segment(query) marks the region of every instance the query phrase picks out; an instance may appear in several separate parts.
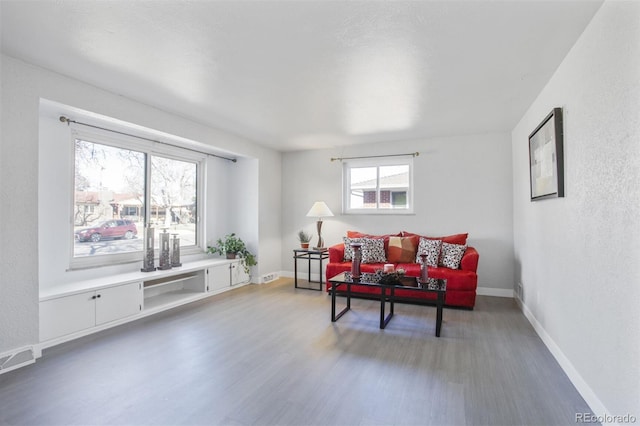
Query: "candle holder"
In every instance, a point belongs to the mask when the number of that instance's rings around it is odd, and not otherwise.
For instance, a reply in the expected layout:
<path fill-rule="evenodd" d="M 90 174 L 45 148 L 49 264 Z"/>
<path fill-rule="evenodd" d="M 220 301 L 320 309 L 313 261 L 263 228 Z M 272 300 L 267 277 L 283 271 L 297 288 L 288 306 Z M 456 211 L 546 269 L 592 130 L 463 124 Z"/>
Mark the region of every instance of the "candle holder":
<path fill-rule="evenodd" d="M 350 245 L 352 249 L 353 253 L 352 259 L 351 272 L 352 278 L 356 280 L 360 278 L 360 269 L 362 256 L 361 247 L 361 243 L 351 243 Z"/>
<path fill-rule="evenodd" d="M 154 228 L 147 226 L 144 230 L 144 245 L 143 268 L 141 268 L 141 272 L 151 272 L 156 270 L 156 267 L 154 265 Z"/>
<path fill-rule="evenodd" d="M 160 252 L 159 265 L 158 270 L 166 270 L 171 269 L 172 265 L 171 264 L 170 251 L 169 236 L 166 227 L 160 235 L 160 241 L 161 245 L 160 248 Z"/>
<path fill-rule="evenodd" d="M 179 234 L 171 234 L 173 235 L 172 244 L 171 263 L 171 267 L 177 267 L 182 266 L 181 262 L 180 261 L 180 243 Z"/>
<path fill-rule="evenodd" d="M 422 263 L 421 261 L 420 276 L 420 282 L 425 283 L 428 281 L 428 267 L 427 262 L 426 260 L 428 255 L 426 253 L 422 253 L 418 256 L 420 256 Z"/>

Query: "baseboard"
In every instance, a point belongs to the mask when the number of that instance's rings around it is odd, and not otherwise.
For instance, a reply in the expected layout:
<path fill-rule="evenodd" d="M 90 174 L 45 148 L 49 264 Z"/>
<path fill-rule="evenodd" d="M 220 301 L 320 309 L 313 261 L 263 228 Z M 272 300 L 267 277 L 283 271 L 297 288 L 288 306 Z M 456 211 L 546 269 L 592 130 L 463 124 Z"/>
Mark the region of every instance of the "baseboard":
<path fill-rule="evenodd" d="M 283 277 L 290 278 L 294 278 L 294 272 L 292 271 L 280 271 L 280 276 Z M 308 277 L 308 272 L 304 271 L 305 272 L 298 272 L 298 279 L 304 280 L 308 280 L 309 276 Z M 320 274 L 318 273 L 311 273 L 310 277 L 312 282 L 313 281 L 318 282 L 320 279 Z M 323 276 L 323 284 L 326 280 L 326 278 L 323 272 L 322 278 Z"/>
<path fill-rule="evenodd" d="M 0 355 L 0 374 L 1 374 L 35 363 L 36 355 L 33 346 L 26 346 Z"/>
<path fill-rule="evenodd" d="M 477 295 L 490 296 L 497 297 L 514 298 L 514 291 L 511 289 L 492 288 L 486 287 L 477 287 L 476 292 Z"/>
<path fill-rule="evenodd" d="M 590 386 L 586 382 L 563 352 L 538 321 L 535 316 L 523 302 L 516 296 L 516 301 L 525 316 L 531 324 L 538 335 L 557 361 L 574 386 L 592 410 L 596 417 L 600 419 L 607 419 L 614 418 L 607 409 Z M 616 423 L 606 422 L 610 424 L 618 424 Z"/>

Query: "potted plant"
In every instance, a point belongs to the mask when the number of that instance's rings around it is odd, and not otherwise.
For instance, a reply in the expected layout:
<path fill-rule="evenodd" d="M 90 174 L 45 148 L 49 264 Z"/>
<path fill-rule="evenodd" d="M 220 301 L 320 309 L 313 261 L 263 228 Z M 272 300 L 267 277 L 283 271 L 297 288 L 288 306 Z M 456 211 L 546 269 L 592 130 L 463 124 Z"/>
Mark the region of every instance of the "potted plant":
<path fill-rule="evenodd" d="M 301 246 L 302 249 L 308 249 L 309 247 L 309 243 L 311 239 L 311 235 L 307 233 L 303 230 L 298 231 L 298 236 Z"/>
<path fill-rule="evenodd" d="M 239 257 L 246 273 L 249 274 L 250 267 L 258 264 L 255 257 L 247 248 L 243 240 L 235 235 L 235 233 L 232 233 L 225 236 L 224 239 L 220 238 L 216 241 L 216 246 L 207 246 L 207 253 L 225 255 L 229 259 L 233 259 Z"/>

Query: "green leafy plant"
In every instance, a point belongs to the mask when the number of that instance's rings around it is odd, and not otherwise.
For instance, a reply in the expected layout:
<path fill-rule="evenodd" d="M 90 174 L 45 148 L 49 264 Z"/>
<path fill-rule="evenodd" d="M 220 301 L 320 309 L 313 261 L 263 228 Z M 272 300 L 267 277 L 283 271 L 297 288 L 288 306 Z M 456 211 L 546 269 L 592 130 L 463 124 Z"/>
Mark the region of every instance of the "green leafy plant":
<path fill-rule="evenodd" d="M 298 236 L 300 243 L 309 243 L 311 239 L 312 238 L 310 234 L 306 233 L 303 229 L 298 232 Z"/>
<path fill-rule="evenodd" d="M 225 255 L 229 258 L 234 258 L 229 255 L 235 255 L 239 257 L 246 273 L 249 275 L 250 267 L 258 264 L 254 255 L 248 250 L 243 240 L 235 235 L 235 232 L 227 235 L 223 238 L 219 238 L 216 242 L 216 246 L 207 246 L 207 253 Z"/>

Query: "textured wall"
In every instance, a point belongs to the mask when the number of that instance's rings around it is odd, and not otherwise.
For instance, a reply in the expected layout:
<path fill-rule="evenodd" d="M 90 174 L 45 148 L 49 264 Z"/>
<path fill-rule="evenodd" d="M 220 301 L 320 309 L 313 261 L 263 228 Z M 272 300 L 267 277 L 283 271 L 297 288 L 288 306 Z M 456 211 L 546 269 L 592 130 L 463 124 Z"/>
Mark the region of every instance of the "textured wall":
<path fill-rule="evenodd" d="M 2 221 L 0 221 L 0 290 L 0 353 L 7 352 L 36 342 L 38 337 L 38 299 L 37 234 L 38 230 L 37 213 L 38 142 L 38 99 L 31 80 L 20 69 L 20 64 L 2 57 L 1 65 L 2 69 L 2 138 L 0 172 L 0 204 L 2 211 Z"/>
<path fill-rule="evenodd" d="M 282 256 L 284 269 L 293 271 L 292 248 L 298 246 L 296 233 L 301 228 L 316 235 L 315 219 L 305 216 L 315 200 L 324 200 L 336 216 L 324 219 L 323 234 L 327 246 L 340 242 L 348 229 L 374 233 L 387 233 L 405 230 L 432 235 L 442 235 L 469 232 L 469 244 L 479 249 L 480 259 L 478 274 L 479 286 L 510 291 L 513 287 L 512 202 L 511 183 L 511 150 L 509 134 L 494 134 L 451 137 L 417 141 L 356 145 L 342 149 L 293 152 L 283 154 L 282 180 L 283 184 L 283 233 Z M 342 215 L 342 163 L 329 161 L 331 157 L 344 157 L 409 153 L 421 152 L 414 160 L 414 181 L 415 215 Z"/>
<path fill-rule="evenodd" d="M 523 283 L 525 309 L 529 311 L 558 349 L 566 370 L 575 371 L 573 379 L 594 410 L 619 415 L 630 413 L 640 416 L 640 261 L 640 97 L 640 2 L 606 2 L 596 15 L 545 88 L 513 131 L 514 219 L 514 240 L 517 268 L 516 280 Z M 528 135 L 553 107 L 564 107 L 565 198 L 529 202 Z"/>

